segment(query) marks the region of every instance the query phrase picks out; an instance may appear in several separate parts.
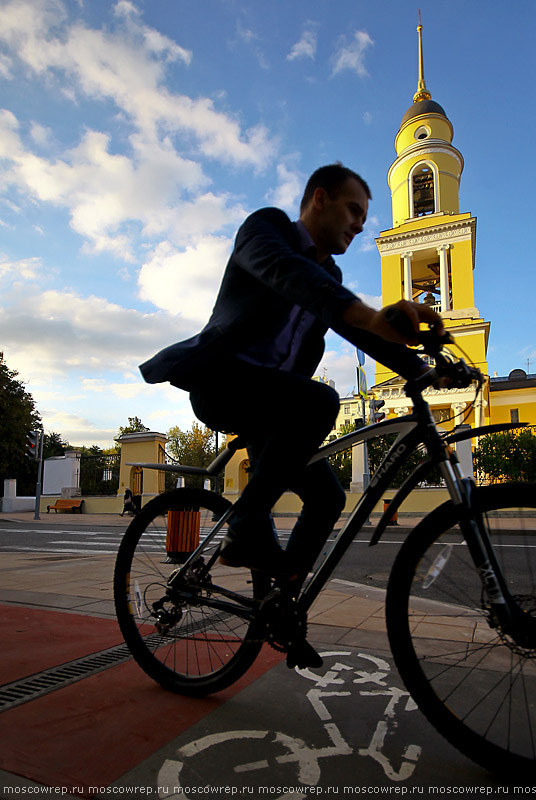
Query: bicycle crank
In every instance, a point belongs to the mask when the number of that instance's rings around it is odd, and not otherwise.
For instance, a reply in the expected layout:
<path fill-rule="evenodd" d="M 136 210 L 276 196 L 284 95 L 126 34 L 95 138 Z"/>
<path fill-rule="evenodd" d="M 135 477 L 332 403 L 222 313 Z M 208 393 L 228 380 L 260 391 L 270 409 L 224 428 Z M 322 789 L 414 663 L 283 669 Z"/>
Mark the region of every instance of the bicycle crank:
<path fill-rule="evenodd" d="M 295 599 L 287 595 L 277 587 L 265 597 L 261 604 L 257 618 L 264 633 L 265 641 L 274 649 L 280 652 L 288 652 L 289 648 L 298 642 L 305 640 L 307 631 L 307 619 L 305 614 L 299 610 Z"/>

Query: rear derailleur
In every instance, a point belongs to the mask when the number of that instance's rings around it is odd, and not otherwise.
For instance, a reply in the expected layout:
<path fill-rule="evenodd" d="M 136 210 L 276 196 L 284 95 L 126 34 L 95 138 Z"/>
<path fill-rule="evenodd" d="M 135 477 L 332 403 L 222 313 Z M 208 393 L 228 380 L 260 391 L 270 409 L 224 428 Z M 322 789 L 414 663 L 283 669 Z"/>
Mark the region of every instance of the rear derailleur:
<path fill-rule="evenodd" d="M 152 604 L 152 615 L 155 619 L 155 627 L 158 633 L 163 636 L 168 635 L 172 628 L 176 626 L 183 616 L 183 606 L 187 603 L 191 604 L 194 599 L 203 591 L 210 590 L 212 583 L 210 575 L 205 568 L 205 560 L 200 556 L 186 571 L 183 567 L 178 567 L 170 573 L 167 583 L 166 595 Z"/>

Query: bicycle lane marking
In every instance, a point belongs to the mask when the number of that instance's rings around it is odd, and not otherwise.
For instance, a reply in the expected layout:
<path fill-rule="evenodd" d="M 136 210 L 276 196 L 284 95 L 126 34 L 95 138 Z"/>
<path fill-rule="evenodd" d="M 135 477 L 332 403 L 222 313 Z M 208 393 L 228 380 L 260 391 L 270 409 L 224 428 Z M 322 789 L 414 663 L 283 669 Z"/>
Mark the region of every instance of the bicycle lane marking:
<path fill-rule="evenodd" d="M 321 776 L 320 759 L 351 754 L 355 751 L 345 739 L 327 707 L 325 700 L 335 697 L 349 697 L 352 693 L 344 688 L 346 684 L 345 680 L 351 673 L 356 676 L 352 683 L 358 686 L 372 684 L 376 688 L 358 691 L 362 697 L 389 697 L 382 718 L 378 720 L 370 742 L 367 747 L 356 750 L 359 756 L 370 757 L 380 765 L 388 779 L 396 782 L 406 780 L 412 775 L 421 753 L 421 747 L 410 744 L 405 747 L 400 768 L 396 769 L 384 751 L 386 736 L 395 732 L 397 725 L 396 716 L 400 702 L 407 699 L 403 711 L 416 710 L 416 705 L 405 690 L 388 685 L 385 680 L 390 675 L 391 667 L 384 659 L 362 653 L 354 654 L 350 651 L 326 651 L 321 654 L 324 658 L 334 657 L 338 659 L 324 675 L 317 675 L 310 670 L 294 670 L 299 676 L 315 683 L 315 687 L 307 691 L 306 698 L 321 721 L 330 744 L 320 747 L 308 746 L 303 740 L 281 732 L 272 732 L 273 736 L 267 744 L 285 746 L 289 752 L 284 755 L 275 756 L 274 761 L 279 764 L 296 764 L 298 771 L 297 781 L 305 788 L 317 785 Z M 235 739 L 266 739 L 270 731 L 233 730 L 204 736 L 181 747 L 177 752 L 180 760 L 166 759 L 158 775 L 158 788 L 160 799 L 165 800 L 177 796 L 189 798 L 179 780 L 186 761 L 213 746 L 225 743 Z M 264 758 L 234 766 L 234 774 L 251 774 L 270 767 L 269 759 Z M 373 671 L 363 670 L 339 660 L 352 655 L 373 664 Z M 307 795 L 293 791 L 291 796 L 299 798 Z M 288 794 L 279 795 L 278 800 L 284 800 Z"/>
<path fill-rule="evenodd" d="M 384 659 L 358 652 L 356 656 L 372 662 L 377 669 L 373 673 L 362 670 L 354 670 L 355 677 L 353 684 L 366 684 L 371 683 L 380 687 L 369 691 L 360 690 L 359 695 L 366 697 L 385 696 L 389 698 L 383 714 L 384 719 L 379 719 L 368 747 L 357 750 L 360 756 L 370 757 L 381 766 L 386 776 L 393 781 L 407 780 L 413 773 L 422 752 L 422 748 L 412 744 L 407 745 L 402 755 L 402 763 L 397 771 L 383 750 L 387 736 L 395 731 L 398 726 L 395 716 L 398 703 L 406 697 L 405 711 L 417 711 L 417 706 L 407 691 L 394 686 L 388 686 L 385 681 L 391 670 L 389 663 Z M 295 670 L 303 677 L 314 681 L 319 688 L 310 690 L 306 695 L 321 720 L 331 719 L 331 715 L 321 698 L 349 696 L 351 692 L 321 691 L 331 684 L 344 684 L 344 680 L 339 675 L 346 670 L 352 670 L 352 666 L 337 662 L 328 673 L 320 678 L 309 670 Z M 351 651 L 322 653 L 323 657 L 333 656 L 339 657 L 352 655 Z"/>

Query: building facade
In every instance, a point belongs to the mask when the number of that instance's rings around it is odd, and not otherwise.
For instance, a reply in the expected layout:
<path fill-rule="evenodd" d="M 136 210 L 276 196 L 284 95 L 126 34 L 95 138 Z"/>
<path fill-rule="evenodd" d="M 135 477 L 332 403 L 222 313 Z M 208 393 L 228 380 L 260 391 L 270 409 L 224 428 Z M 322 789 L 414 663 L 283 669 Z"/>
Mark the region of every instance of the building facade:
<path fill-rule="evenodd" d="M 382 306 L 403 299 L 428 304 L 441 315 L 445 326 L 462 350 L 461 355 L 470 363 L 478 367 L 487 379 L 475 402 L 475 388 L 448 390 L 428 389 L 426 396 L 436 421 L 448 430 L 464 422 L 475 426 L 516 419 L 515 407 L 521 414 L 519 421 L 536 423 L 536 386 L 529 376 L 525 383 L 505 378 L 489 378 L 487 355 L 490 324 L 476 307 L 473 274 L 475 268 L 476 218 L 467 212 L 460 211 L 459 192 L 464 162 L 462 154 L 453 146 L 453 126 L 442 106 L 433 100 L 424 80 L 422 28 L 419 18 L 418 33 L 418 81 L 412 104 L 403 115 L 395 140 L 396 157 L 389 169 L 387 178 L 392 200 L 392 227 L 380 233 L 376 241 L 381 260 Z M 390 416 L 408 413 L 408 403 L 403 390 L 403 380 L 383 365 L 377 364 L 373 394 L 385 402 L 384 411 Z"/>

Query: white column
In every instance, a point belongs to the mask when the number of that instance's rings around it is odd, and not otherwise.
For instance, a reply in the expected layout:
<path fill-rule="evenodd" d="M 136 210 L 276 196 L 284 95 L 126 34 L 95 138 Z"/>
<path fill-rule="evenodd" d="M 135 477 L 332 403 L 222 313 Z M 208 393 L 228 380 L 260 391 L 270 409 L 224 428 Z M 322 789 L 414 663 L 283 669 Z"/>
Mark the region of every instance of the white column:
<path fill-rule="evenodd" d="M 440 285 L 441 307 L 441 311 L 446 311 L 450 310 L 450 291 L 448 273 L 448 258 L 447 254 L 451 244 L 442 244 L 437 249 L 440 261 Z"/>
<path fill-rule="evenodd" d="M 451 408 L 454 415 L 454 422 L 455 426 L 459 425 L 463 423 L 464 412 L 467 407 L 467 402 L 455 402 L 451 404 Z"/>
<path fill-rule="evenodd" d="M 404 287 L 404 299 L 411 301 L 412 299 L 412 279 L 411 260 L 414 252 L 408 251 L 402 255 L 403 261 Z"/>
<path fill-rule="evenodd" d="M 365 470 L 365 451 L 366 443 L 362 443 L 353 446 L 351 450 L 352 458 L 352 473 L 351 478 L 350 491 L 354 493 L 361 493 L 364 489 L 364 483 L 363 478 Z"/>
<path fill-rule="evenodd" d="M 474 470 L 471 440 L 467 439 L 456 443 L 456 452 L 460 465 L 462 473 L 465 477 L 474 478 Z M 470 425 L 459 425 L 455 430 L 469 429 Z"/>

